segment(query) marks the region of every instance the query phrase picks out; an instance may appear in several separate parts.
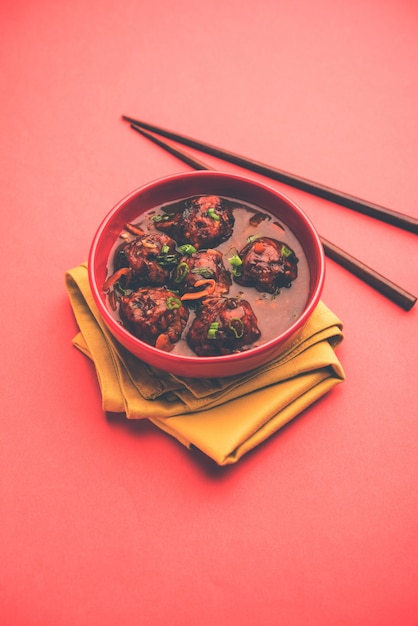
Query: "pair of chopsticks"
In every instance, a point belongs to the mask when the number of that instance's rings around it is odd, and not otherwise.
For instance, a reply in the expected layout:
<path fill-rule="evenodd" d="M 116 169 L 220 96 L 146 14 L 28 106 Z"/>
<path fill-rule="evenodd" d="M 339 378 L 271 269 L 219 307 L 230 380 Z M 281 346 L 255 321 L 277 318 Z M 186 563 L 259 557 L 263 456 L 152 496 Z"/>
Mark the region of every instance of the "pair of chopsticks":
<path fill-rule="evenodd" d="M 175 146 L 161 139 L 163 137 L 198 150 L 285 184 L 299 189 L 411 232 L 418 234 L 418 220 L 412 217 L 355 197 L 343 192 L 322 185 L 237 154 L 169 130 L 123 115 L 122 119 L 130 123 L 133 129 L 195 169 L 200 170 L 207 170 L 214 169 Z M 413 307 L 418 298 L 320 235 L 320 239 L 326 255 L 403 309 L 407 311 Z"/>

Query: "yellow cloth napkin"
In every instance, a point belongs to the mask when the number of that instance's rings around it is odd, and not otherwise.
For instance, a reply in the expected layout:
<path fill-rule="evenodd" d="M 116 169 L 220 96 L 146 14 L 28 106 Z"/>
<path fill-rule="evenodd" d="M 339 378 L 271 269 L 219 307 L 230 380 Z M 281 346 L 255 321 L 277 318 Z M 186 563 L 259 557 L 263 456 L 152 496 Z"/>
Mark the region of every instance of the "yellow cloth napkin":
<path fill-rule="evenodd" d="M 333 349 L 343 340 L 342 323 L 321 301 L 306 325 L 283 354 L 275 360 L 251 372 L 228 378 L 204 379 L 182 378 L 163 372 L 145 364 L 125 350 L 110 334 L 101 318 L 90 291 L 86 262 L 66 272 L 66 285 L 71 305 L 80 331 L 73 340 L 74 345 L 94 362 L 102 397 L 102 409 L 107 412 L 124 412 L 129 419 L 146 418 L 188 447 L 195 446 L 220 465 L 232 464 L 292 419 L 345 378 L 344 371 Z"/>

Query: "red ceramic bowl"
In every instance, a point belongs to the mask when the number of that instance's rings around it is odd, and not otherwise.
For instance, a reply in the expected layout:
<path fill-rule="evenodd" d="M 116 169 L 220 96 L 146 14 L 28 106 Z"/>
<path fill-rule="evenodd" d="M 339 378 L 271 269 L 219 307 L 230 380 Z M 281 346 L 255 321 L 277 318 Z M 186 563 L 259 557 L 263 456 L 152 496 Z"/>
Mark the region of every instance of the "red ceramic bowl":
<path fill-rule="evenodd" d="M 249 371 L 262 365 L 278 356 L 306 323 L 319 301 L 324 283 L 325 264 L 323 249 L 318 236 L 311 222 L 302 210 L 286 197 L 271 187 L 239 175 L 212 171 L 193 171 L 178 174 L 154 181 L 132 192 L 118 203 L 109 213 L 100 225 L 91 245 L 88 263 L 90 284 L 94 300 L 104 321 L 110 332 L 127 350 L 143 361 L 157 368 L 180 376 L 200 378 L 227 377 Z M 134 221 L 143 213 L 154 207 L 190 196 L 206 194 L 225 196 L 253 204 L 273 214 L 292 231 L 299 241 L 307 258 L 310 276 L 310 289 L 306 306 L 297 320 L 278 336 L 264 344 L 240 353 L 211 357 L 185 356 L 162 351 L 136 338 L 113 317 L 106 304 L 106 297 L 102 289 L 107 273 L 108 260 L 113 246 L 125 224 Z"/>

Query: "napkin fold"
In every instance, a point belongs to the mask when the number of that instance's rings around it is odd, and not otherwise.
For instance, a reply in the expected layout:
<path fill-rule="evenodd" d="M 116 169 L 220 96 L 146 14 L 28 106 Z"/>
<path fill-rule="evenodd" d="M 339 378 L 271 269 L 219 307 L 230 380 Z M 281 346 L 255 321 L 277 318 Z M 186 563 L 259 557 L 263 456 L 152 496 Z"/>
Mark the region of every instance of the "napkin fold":
<path fill-rule="evenodd" d="M 127 419 L 147 419 L 189 448 L 195 446 L 220 465 L 235 463 L 247 452 L 259 444 L 346 378 L 343 369 L 334 351 L 343 338 L 343 325 L 336 315 L 321 301 L 305 326 L 284 353 L 264 366 L 243 374 L 227 378 L 198 379 L 178 377 L 149 366 L 132 355 L 114 339 L 107 329 L 94 302 L 89 286 L 87 262 L 65 272 L 66 288 L 79 330 L 72 343 L 94 363 L 102 398 L 102 407 L 105 412 L 125 412 Z"/>

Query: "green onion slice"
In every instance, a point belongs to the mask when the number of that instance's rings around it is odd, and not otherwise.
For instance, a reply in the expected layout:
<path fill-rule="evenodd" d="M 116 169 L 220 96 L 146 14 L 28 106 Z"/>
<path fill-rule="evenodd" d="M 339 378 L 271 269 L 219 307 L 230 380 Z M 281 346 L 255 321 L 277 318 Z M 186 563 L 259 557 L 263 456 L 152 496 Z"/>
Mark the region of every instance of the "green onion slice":
<path fill-rule="evenodd" d="M 193 268 L 190 273 L 198 274 L 202 276 L 202 277 L 206 279 L 213 278 L 215 275 L 214 271 L 210 268 L 208 267 L 203 267 L 199 268 Z"/>
<path fill-rule="evenodd" d="M 241 274 L 241 269 L 242 261 L 238 254 L 234 254 L 232 257 L 228 258 L 229 263 L 232 265 L 232 274 L 235 276 L 240 276 Z"/>
<path fill-rule="evenodd" d="M 218 215 L 213 207 L 212 207 L 207 210 L 206 214 L 214 220 L 216 221 L 220 221 L 220 216 Z"/>
<path fill-rule="evenodd" d="M 171 217 L 168 215 L 162 215 L 158 214 L 151 217 L 151 221 L 156 222 L 162 221 L 166 221 Z"/>
<path fill-rule="evenodd" d="M 174 279 L 176 283 L 179 283 L 184 281 L 189 271 L 189 267 L 186 262 L 182 262 L 176 267 L 175 277 Z"/>
<path fill-rule="evenodd" d="M 217 335 L 219 327 L 219 322 L 212 322 L 210 325 L 210 326 L 207 333 L 207 337 L 210 339 L 215 339 Z"/>
<path fill-rule="evenodd" d="M 197 249 L 191 244 L 184 244 L 180 246 L 179 245 L 178 249 L 181 253 L 191 255 L 197 251 Z"/>
<path fill-rule="evenodd" d="M 177 260 L 177 256 L 173 254 L 171 255 L 167 255 L 163 254 L 157 256 L 157 260 L 159 264 L 163 266 L 165 265 L 169 265 L 174 264 Z"/>
<path fill-rule="evenodd" d="M 230 320 L 229 327 L 233 332 L 234 334 L 237 339 L 242 337 L 244 333 L 244 328 L 245 330 L 244 324 L 240 318 L 234 318 Z"/>
<path fill-rule="evenodd" d="M 229 263 L 234 266 L 237 267 L 242 265 L 242 260 L 239 256 L 238 254 L 234 254 L 232 257 L 228 258 Z"/>
<path fill-rule="evenodd" d="M 173 296 L 169 296 L 166 301 L 167 308 L 171 310 L 178 309 L 182 304 L 181 300 L 178 298 Z"/>

